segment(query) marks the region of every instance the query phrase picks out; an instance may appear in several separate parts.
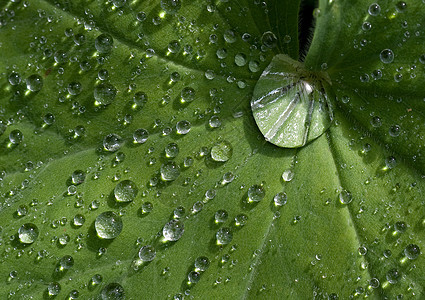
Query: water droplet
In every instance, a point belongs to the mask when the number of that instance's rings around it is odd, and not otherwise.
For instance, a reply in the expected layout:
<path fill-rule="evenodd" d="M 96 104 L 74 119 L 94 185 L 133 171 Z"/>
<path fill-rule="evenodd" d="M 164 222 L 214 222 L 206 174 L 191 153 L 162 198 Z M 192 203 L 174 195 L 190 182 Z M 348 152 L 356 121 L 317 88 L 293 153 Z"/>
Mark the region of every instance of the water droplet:
<path fill-rule="evenodd" d="M 81 227 L 85 222 L 85 217 L 83 215 L 79 214 L 78 214 L 74 216 L 73 221 L 73 225 L 77 227 Z"/>
<path fill-rule="evenodd" d="M 420 249 L 418 245 L 413 244 L 409 244 L 404 250 L 404 254 L 411 260 L 413 260 L 417 258 L 420 254 Z"/>
<path fill-rule="evenodd" d="M 239 227 L 241 227 L 245 226 L 248 219 L 248 217 L 244 214 L 240 214 L 235 217 L 235 225 Z"/>
<path fill-rule="evenodd" d="M 181 48 L 180 43 L 176 40 L 171 41 L 168 45 L 168 50 L 169 52 L 174 54 L 179 52 Z"/>
<path fill-rule="evenodd" d="M 48 113 L 44 115 L 43 119 L 44 123 L 48 126 L 52 125 L 55 121 L 55 117 L 52 113 Z"/>
<path fill-rule="evenodd" d="M 394 125 L 390 127 L 389 132 L 390 136 L 395 137 L 399 136 L 401 129 L 399 125 Z"/>
<path fill-rule="evenodd" d="M 188 275 L 188 279 L 189 283 L 193 284 L 197 283 L 200 279 L 200 273 L 195 271 L 190 271 Z"/>
<path fill-rule="evenodd" d="M 147 262 L 154 260 L 156 256 L 156 251 L 154 247 L 150 245 L 144 245 L 139 251 L 139 257 L 142 261 Z"/>
<path fill-rule="evenodd" d="M 119 183 L 116 186 L 114 190 L 115 199 L 119 202 L 130 202 L 134 200 L 138 193 L 138 189 L 136 185 L 133 181 L 129 180 L 124 180 Z"/>
<path fill-rule="evenodd" d="M 320 77 L 313 75 L 301 62 L 295 61 L 286 55 L 279 54 L 275 56 L 269 65 L 263 72 L 256 84 L 251 102 L 252 111 L 257 125 L 266 140 L 280 147 L 293 148 L 301 147 L 323 134 L 330 125 L 333 119 L 332 105 L 324 88 L 330 80 L 324 71 Z"/>
<path fill-rule="evenodd" d="M 104 138 L 103 143 L 104 150 L 111 152 L 114 152 L 120 149 L 123 142 L 121 137 L 115 134 L 109 134 Z"/>
<path fill-rule="evenodd" d="M 43 86 L 43 80 L 41 76 L 37 74 L 33 74 L 26 79 L 26 83 L 27 89 L 33 92 L 37 92 L 41 90 Z"/>
<path fill-rule="evenodd" d="M 167 181 L 172 181 L 178 178 L 180 174 L 180 171 L 178 165 L 174 162 L 172 161 L 161 165 L 160 171 L 162 180 Z"/>
<path fill-rule="evenodd" d="M 402 221 L 399 221 L 395 223 L 394 226 L 395 231 L 399 233 L 403 233 L 405 232 L 407 228 L 407 224 L 406 223 Z"/>
<path fill-rule="evenodd" d="M 113 5 L 117 8 L 120 8 L 124 6 L 126 2 L 126 0 L 112 0 Z"/>
<path fill-rule="evenodd" d="M 9 135 L 9 139 L 12 144 L 16 145 L 20 144 L 23 140 L 24 136 L 22 132 L 19 130 L 12 130 Z"/>
<path fill-rule="evenodd" d="M 85 179 L 86 175 L 84 171 L 80 170 L 77 170 L 73 172 L 71 176 L 72 183 L 76 185 L 83 183 Z"/>
<path fill-rule="evenodd" d="M 210 262 L 208 258 L 204 256 L 199 256 L 201 257 L 196 258 L 194 265 L 195 267 L 195 271 L 203 272 L 207 270 L 210 264 Z"/>
<path fill-rule="evenodd" d="M 290 170 L 285 170 L 282 174 L 282 178 L 285 182 L 289 182 L 293 179 L 294 175 L 294 173 Z"/>
<path fill-rule="evenodd" d="M 98 52 L 104 54 L 108 53 L 112 50 L 113 44 L 113 37 L 108 34 L 100 34 L 95 40 L 95 47 Z"/>
<path fill-rule="evenodd" d="M 191 124 L 190 122 L 186 120 L 182 120 L 182 121 L 177 122 L 176 126 L 176 130 L 178 134 L 184 135 L 190 132 L 191 128 Z"/>
<path fill-rule="evenodd" d="M 102 275 L 98 274 L 94 274 L 96 275 L 93 275 L 90 281 L 92 286 L 99 285 L 101 282 L 102 284 L 103 279 Z"/>
<path fill-rule="evenodd" d="M 68 255 L 64 255 L 59 261 L 59 264 L 62 269 L 68 269 L 72 268 L 74 264 L 74 260 L 72 256 Z"/>
<path fill-rule="evenodd" d="M 228 54 L 226 49 L 225 48 L 221 48 L 217 50 L 216 53 L 217 58 L 221 59 L 225 59 L 226 58 Z"/>
<path fill-rule="evenodd" d="M 211 150 L 211 157 L 214 161 L 221 162 L 225 162 L 229 160 L 232 156 L 233 152 L 233 148 L 231 144 L 230 143 L 226 141 L 222 141 L 213 146 Z"/>
<path fill-rule="evenodd" d="M 151 212 L 153 209 L 153 204 L 150 202 L 144 202 L 141 207 L 141 208 L 143 214 L 147 214 Z"/>
<path fill-rule="evenodd" d="M 82 92 L 83 88 L 81 83 L 79 82 L 71 82 L 68 86 L 67 90 L 70 95 L 78 95 Z"/>
<path fill-rule="evenodd" d="M 173 214 L 173 218 L 178 219 L 182 218 L 184 216 L 185 212 L 185 208 L 182 206 L 178 206 L 178 207 L 174 209 Z"/>
<path fill-rule="evenodd" d="M 228 218 L 228 214 L 226 210 L 219 210 L 215 213 L 214 217 L 215 221 L 215 223 L 224 223 Z"/>
<path fill-rule="evenodd" d="M 224 175 L 223 173 L 222 184 L 226 184 L 230 183 L 234 180 L 235 176 L 232 172 L 226 172 Z"/>
<path fill-rule="evenodd" d="M 56 296 L 60 293 L 61 289 L 61 285 L 60 284 L 56 282 L 53 282 L 48 285 L 47 289 L 49 296 Z"/>
<path fill-rule="evenodd" d="M 403 1 L 399 1 L 396 5 L 396 10 L 400 13 L 404 12 L 407 8 L 407 3 Z"/>
<path fill-rule="evenodd" d="M 276 47 L 277 43 L 277 38 L 276 36 L 273 32 L 269 31 L 268 31 L 263 33 L 261 40 L 264 45 L 269 48 L 273 48 Z"/>
<path fill-rule="evenodd" d="M 30 244 L 34 242 L 38 237 L 39 236 L 39 232 L 38 228 L 35 224 L 31 223 L 26 223 L 19 228 L 18 233 L 19 238 L 21 242 L 22 243 L 26 244 Z"/>
<path fill-rule="evenodd" d="M 194 89 L 190 87 L 186 87 L 182 89 L 181 94 L 181 102 L 184 103 L 188 103 L 192 102 L 195 98 L 195 94 L 196 94 Z"/>
<path fill-rule="evenodd" d="M 95 224 L 95 228 L 98 236 L 103 239 L 113 239 L 117 237 L 121 233 L 123 225 L 121 217 L 115 213 L 111 211 L 107 211 L 102 213 L 96 217 Z"/>
<path fill-rule="evenodd" d="M 376 128 L 380 127 L 382 124 L 381 118 L 378 116 L 374 116 L 371 120 L 371 125 Z"/>
<path fill-rule="evenodd" d="M 276 206 L 282 206 L 286 204 L 287 202 L 287 197 L 286 193 L 282 192 L 278 192 L 274 197 L 273 200 Z"/>
<path fill-rule="evenodd" d="M 125 291 L 123 287 L 119 284 L 117 283 L 108 283 L 102 290 L 100 294 L 100 298 L 103 300 L 124 300 L 125 298 Z"/>
<path fill-rule="evenodd" d="M 9 83 L 13 86 L 14 86 L 18 85 L 21 81 L 21 78 L 19 74 L 15 72 L 13 72 L 9 75 L 8 79 Z"/>
<path fill-rule="evenodd" d="M 378 288 L 380 285 L 379 279 L 375 278 L 373 278 L 369 281 L 369 285 L 372 286 L 370 287 L 375 289 Z"/>
<path fill-rule="evenodd" d="M 103 81 L 107 79 L 109 75 L 109 72 L 105 69 L 100 69 L 98 73 L 98 78 Z"/>
<path fill-rule="evenodd" d="M 353 199 L 352 200 L 352 195 L 349 191 L 345 190 L 341 191 L 339 195 L 339 199 L 342 204 L 347 204 L 351 203 Z"/>
<path fill-rule="evenodd" d="M 388 63 L 392 63 L 394 59 L 394 54 L 392 50 L 390 49 L 385 49 L 381 51 L 380 55 L 380 59 L 383 63 L 388 64 Z"/>
<path fill-rule="evenodd" d="M 246 57 L 246 55 L 242 53 L 239 53 L 235 55 L 235 64 L 240 67 L 245 66 L 247 62 Z"/>
<path fill-rule="evenodd" d="M 179 240 L 182 236 L 184 232 L 184 226 L 183 222 L 179 220 L 174 219 L 165 224 L 165 225 L 162 232 L 165 239 L 165 240 L 170 241 L 175 241 Z"/>
<path fill-rule="evenodd" d="M 265 192 L 264 188 L 260 185 L 252 185 L 248 190 L 248 201 L 251 202 L 257 202 L 261 201 L 264 197 L 265 196 Z"/>
<path fill-rule="evenodd" d="M 117 93 L 117 89 L 112 85 L 108 83 L 101 83 L 94 88 L 94 91 L 95 105 L 108 105 L 112 103 L 115 98 Z"/>
<path fill-rule="evenodd" d="M 393 168 L 397 165 L 397 161 L 395 157 L 394 156 L 390 156 L 385 159 L 385 164 L 388 169 L 392 169 Z"/>
<path fill-rule="evenodd" d="M 217 244 L 220 245 L 225 245 L 229 244 L 232 240 L 233 239 L 233 235 L 230 228 L 226 227 L 223 227 L 218 230 L 216 234 Z"/>
<path fill-rule="evenodd" d="M 396 268 L 392 269 L 386 274 L 386 278 L 390 284 L 396 284 L 401 278 L 401 274 Z"/>
<path fill-rule="evenodd" d="M 209 120 L 209 124 L 211 128 L 217 128 L 221 126 L 221 121 L 219 117 L 215 115 L 213 115 Z"/>
<path fill-rule="evenodd" d="M 179 10 L 181 8 L 181 4 L 180 0 L 161 0 L 160 4 L 162 9 L 167 13 L 170 14 L 176 14 Z"/>
<path fill-rule="evenodd" d="M 167 158 L 174 158 L 178 155 L 179 151 L 179 148 L 177 144 L 175 143 L 170 143 L 165 147 L 164 151 Z"/>
<path fill-rule="evenodd" d="M 376 3 L 374 3 L 369 6 L 368 11 L 371 16 L 377 16 L 379 15 L 381 11 L 381 7 Z"/>
<path fill-rule="evenodd" d="M 138 143 L 141 144 L 146 142 L 149 136 L 149 134 L 147 130 L 141 128 L 134 131 L 133 136 L 134 143 Z"/>

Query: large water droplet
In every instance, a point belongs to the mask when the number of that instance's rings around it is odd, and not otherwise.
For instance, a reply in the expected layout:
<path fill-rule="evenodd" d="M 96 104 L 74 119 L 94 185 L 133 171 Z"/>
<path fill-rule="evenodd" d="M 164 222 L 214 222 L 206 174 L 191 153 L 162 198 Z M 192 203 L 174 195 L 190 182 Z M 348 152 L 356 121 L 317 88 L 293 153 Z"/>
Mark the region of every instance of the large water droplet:
<path fill-rule="evenodd" d="M 139 251 L 139 257 L 142 261 L 146 262 L 154 260 L 156 256 L 156 251 L 154 247 L 150 245 L 145 245 L 147 246 L 143 246 Z"/>
<path fill-rule="evenodd" d="M 95 41 L 95 47 L 97 51 L 103 54 L 108 53 L 112 50 L 113 44 L 113 37 L 108 34 L 102 34 L 98 36 Z"/>
<path fill-rule="evenodd" d="M 136 129 L 134 133 L 133 132 L 133 137 L 134 143 L 136 143 L 141 144 L 146 142 L 149 136 L 149 132 L 145 129 L 141 128 L 140 129 Z"/>
<path fill-rule="evenodd" d="M 22 132 L 19 130 L 12 130 L 9 135 L 9 139 L 12 144 L 16 145 L 20 144 L 23 140 L 24 136 Z"/>
<path fill-rule="evenodd" d="M 350 192 L 346 190 L 342 190 L 344 191 L 341 191 L 339 195 L 339 199 L 342 204 L 347 204 L 351 203 L 353 199 L 352 200 L 352 196 Z"/>
<path fill-rule="evenodd" d="M 174 219 L 170 221 L 163 227 L 163 235 L 166 240 L 171 241 L 175 241 L 179 240 L 182 236 L 184 232 L 184 226 L 183 222 L 179 220 Z"/>
<path fill-rule="evenodd" d="M 100 294 L 101 299 L 104 300 L 124 300 L 125 298 L 125 291 L 123 287 L 120 284 L 116 283 L 109 283 L 109 284 L 105 286 L 102 290 Z"/>
<path fill-rule="evenodd" d="M 226 141 L 222 141 L 213 146 L 211 150 L 211 157 L 214 161 L 221 162 L 225 162 L 229 160 L 232 157 L 233 149 L 232 145 L 228 142 Z"/>
<path fill-rule="evenodd" d="M 279 54 L 275 56 L 269 65 L 262 74 L 255 87 L 251 103 L 251 107 L 256 123 L 266 140 L 280 147 L 294 148 L 303 146 L 323 134 L 330 125 L 333 119 L 332 105 L 324 88 L 330 84 L 329 76 L 324 71 L 312 74 L 302 63 L 293 60 L 287 56 Z"/>
<path fill-rule="evenodd" d="M 404 250 L 404 254 L 407 255 L 405 256 L 412 260 L 417 258 L 418 257 L 420 253 L 420 249 L 418 245 L 413 244 L 409 244 Z"/>
<path fill-rule="evenodd" d="M 117 237 L 121 232 L 123 227 L 123 223 L 121 217 L 117 214 L 111 211 L 107 211 L 102 213 L 98 215 L 95 221 L 95 228 L 98 236 L 103 239 L 113 239 Z"/>
<path fill-rule="evenodd" d="M 232 241 L 233 237 L 233 235 L 230 228 L 226 227 L 223 227 L 218 230 L 216 234 L 217 244 L 220 245 L 224 245 L 228 244 Z"/>
<path fill-rule="evenodd" d="M 108 83 L 102 83 L 100 84 L 94 88 L 94 91 L 95 105 L 108 105 L 112 103 L 115 98 L 117 93 L 117 89 L 112 85 Z"/>
<path fill-rule="evenodd" d="M 162 180 L 167 181 L 172 181 L 178 178 L 180 174 L 180 171 L 178 165 L 174 162 L 172 161 L 161 165 L 160 171 Z"/>
<path fill-rule="evenodd" d="M 64 255 L 59 261 L 59 264 L 62 269 L 68 269 L 72 268 L 74 264 L 74 260 L 72 256 L 68 255 Z"/>
<path fill-rule="evenodd" d="M 134 200 L 137 195 L 138 191 L 138 189 L 136 185 L 133 181 L 129 180 L 124 180 L 119 183 L 116 186 L 114 190 L 115 199 L 119 202 L 130 202 Z"/>
<path fill-rule="evenodd" d="M 9 83 L 13 86 L 14 86 L 18 85 L 21 81 L 21 78 L 19 74 L 15 72 L 13 72 L 9 75 L 8 79 Z"/>
<path fill-rule="evenodd" d="M 34 242 L 38 237 L 39 236 L 39 232 L 38 228 L 35 224 L 31 223 L 26 223 L 19 228 L 18 233 L 19 238 L 21 242 L 22 243 L 26 244 L 30 244 Z"/>
<path fill-rule="evenodd" d="M 43 86 L 43 80 L 41 76 L 37 74 L 32 74 L 34 75 L 29 76 L 26 80 L 27 89 L 33 92 L 37 92 L 41 90 Z"/>
<path fill-rule="evenodd" d="M 121 137 L 115 134 L 109 134 L 104 138 L 103 143 L 104 150 L 111 152 L 114 152 L 120 149 L 123 141 Z"/>
<path fill-rule="evenodd" d="M 253 202 L 257 202 L 261 201 L 264 197 L 265 196 L 265 192 L 264 188 L 260 185 L 252 185 L 248 190 L 248 201 Z"/>
<path fill-rule="evenodd" d="M 394 59 L 394 54 L 392 50 L 390 49 L 385 49 L 381 51 L 380 55 L 380 59 L 383 63 L 388 64 L 388 63 L 392 63 Z"/>

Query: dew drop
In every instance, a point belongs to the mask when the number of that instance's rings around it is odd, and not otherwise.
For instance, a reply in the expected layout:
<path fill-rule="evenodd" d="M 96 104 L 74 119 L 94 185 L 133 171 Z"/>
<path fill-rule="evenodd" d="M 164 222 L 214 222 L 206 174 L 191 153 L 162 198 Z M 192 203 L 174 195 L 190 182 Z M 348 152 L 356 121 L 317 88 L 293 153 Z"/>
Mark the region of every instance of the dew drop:
<path fill-rule="evenodd" d="M 226 227 L 223 227 L 218 230 L 216 234 L 217 244 L 220 245 L 225 245 L 229 244 L 232 240 L 233 239 L 233 235 L 230 228 Z"/>
<path fill-rule="evenodd" d="M 368 13 L 372 16 L 377 16 L 379 15 L 381 11 L 381 7 L 376 3 L 374 3 L 370 5 L 368 9 Z"/>
<path fill-rule="evenodd" d="M 341 191 L 339 195 L 339 199 L 342 205 L 343 204 L 347 204 L 351 203 L 353 199 L 352 200 L 352 195 L 349 191 L 345 190 L 344 190 L 342 191 Z"/>
<path fill-rule="evenodd" d="M 78 95 L 82 92 L 83 88 L 81 83 L 79 82 L 71 82 L 68 86 L 67 90 L 70 95 Z"/>
<path fill-rule="evenodd" d="M 276 36 L 273 32 L 269 31 L 268 31 L 263 33 L 261 40 L 264 45 L 269 48 L 273 48 L 276 47 L 277 43 L 277 38 Z"/>
<path fill-rule="evenodd" d="M 409 244 L 404 250 L 404 253 L 408 259 L 413 260 L 417 258 L 420 254 L 420 249 L 418 245 L 413 244 Z"/>
<path fill-rule="evenodd" d="M 121 217 L 115 213 L 111 211 L 107 211 L 100 214 L 96 217 L 95 224 L 95 228 L 98 236 L 103 239 L 113 239 L 117 237 L 122 231 L 123 223 Z"/>
<path fill-rule="evenodd" d="M 108 34 L 100 34 L 95 40 L 95 47 L 98 52 L 104 54 L 108 53 L 112 50 L 113 44 L 113 37 Z"/>
<path fill-rule="evenodd" d="M 224 223 L 228 218 L 228 214 L 226 210 L 219 210 L 215 213 L 214 217 L 215 221 L 215 223 Z"/>
<path fill-rule="evenodd" d="M 174 158 L 178 155 L 179 151 L 179 148 L 177 144 L 175 143 L 170 143 L 165 147 L 164 151 L 167 158 Z"/>
<path fill-rule="evenodd" d="M 225 162 L 229 160 L 232 156 L 233 152 L 233 148 L 231 144 L 230 143 L 226 141 L 222 141 L 213 146 L 210 153 L 213 160 L 219 162 Z"/>
<path fill-rule="evenodd" d="M 160 4 L 162 9 L 168 14 L 176 14 L 179 10 L 181 7 L 181 1 L 179 0 L 161 0 Z"/>
<path fill-rule="evenodd" d="M 161 179 L 165 181 L 171 181 L 175 180 L 179 177 L 180 173 L 180 171 L 178 165 L 174 162 L 171 161 L 171 162 L 166 163 L 161 165 L 160 171 L 161 175 Z"/>
<path fill-rule="evenodd" d="M 282 174 L 282 178 L 285 182 L 289 182 L 293 179 L 294 175 L 294 173 L 290 170 L 285 170 Z"/>
<path fill-rule="evenodd" d="M 117 89 L 112 85 L 108 83 L 101 83 L 94 88 L 94 93 L 95 105 L 108 105 L 112 103 L 115 98 L 117 93 Z"/>
<path fill-rule="evenodd" d="M 194 284 L 198 282 L 199 282 L 200 278 L 200 273 L 195 271 L 190 271 L 188 275 L 188 279 L 189 283 Z"/>
<path fill-rule="evenodd" d="M 104 138 L 103 143 L 103 147 L 105 151 L 114 152 L 120 149 L 123 142 L 121 137 L 116 134 L 109 134 Z"/>
<path fill-rule="evenodd" d="M 280 192 L 276 194 L 273 199 L 275 205 L 278 206 L 282 206 L 286 204 L 287 202 L 287 197 L 286 193 L 282 192 Z"/>
<path fill-rule="evenodd" d="M 33 74 L 26 79 L 26 83 L 27 89 L 33 92 L 37 92 L 41 90 L 43 86 L 43 80 L 41 76 L 37 74 Z"/>
<path fill-rule="evenodd" d="M 257 202 L 261 201 L 264 197 L 265 196 L 265 192 L 264 188 L 260 185 L 252 185 L 248 190 L 248 201 L 251 202 Z"/>
<path fill-rule="evenodd" d="M 124 180 L 119 183 L 116 186 L 114 190 L 115 199 L 119 202 L 130 202 L 134 200 L 138 193 L 138 189 L 136 185 L 133 181 L 129 180 Z"/>
<path fill-rule="evenodd" d="M 170 241 L 175 241 L 179 240 L 182 236 L 184 232 L 184 226 L 183 222 L 179 220 L 174 219 L 165 224 L 165 225 L 162 232 L 165 239 L 165 240 Z"/>
<path fill-rule="evenodd" d="M 19 130 L 14 130 L 10 132 L 9 137 L 10 142 L 14 145 L 16 145 L 20 144 L 23 140 L 24 136 L 22 132 Z"/>
<path fill-rule="evenodd" d="M 388 64 L 388 63 L 392 63 L 394 59 L 394 54 L 392 50 L 390 49 L 385 49 L 381 51 L 380 55 L 380 59 L 383 63 Z"/>
<path fill-rule="evenodd" d="M 147 262 L 154 260 L 156 256 L 156 251 L 154 247 L 150 245 L 145 245 L 147 246 L 143 246 L 139 251 L 139 257 L 142 261 Z"/>
<path fill-rule="evenodd" d="M 86 175 L 84 171 L 80 170 L 77 170 L 72 173 L 71 178 L 72 183 L 76 185 L 83 183 L 85 179 Z"/>
<path fill-rule="evenodd" d="M 73 257 L 69 255 L 65 255 L 59 260 L 59 264 L 62 269 L 69 269 L 73 267 L 74 265 L 74 261 Z"/>
<path fill-rule="evenodd" d="M 181 102 L 184 103 L 188 103 L 192 102 L 195 98 L 195 94 L 196 94 L 194 89 L 190 87 L 184 87 L 181 92 Z"/>
<path fill-rule="evenodd" d="M 51 282 L 47 287 L 47 291 L 49 296 L 56 296 L 60 293 L 61 289 L 61 285 L 60 284 L 56 282 Z"/>
<path fill-rule="evenodd" d="M 389 134 L 391 137 L 395 137 L 399 136 L 401 129 L 399 125 L 394 125 L 392 126 L 391 126 L 389 130 Z"/>
<path fill-rule="evenodd" d="M 21 78 L 19 74 L 15 72 L 13 72 L 9 75 L 8 79 L 9 83 L 13 86 L 14 86 L 18 85 L 21 81 Z"/>
<path fill-rule="evenodd" d="M 37 226 L 35 224 L 31 223 L 26 223 L 19 228 L 18 233 L 19 238 L 21 242 L 21 243 L 28 244 L 35 242 L 39 235 L 39 231 Z"/>
<path fill-rule="evenodd" d="M 177 122 L 176 126 L 176 130 L 178 134 L 184 135 L 190 132 L 191 128 L 191 124 L 190 122 L 186 120 L 182 120 L 182 121 Z"/>
<path fill-rule="evenodd" d="M 202 272 L 206 271 L 208 268 L 210 264 L 210 262 L 208 258 L 204 256 L 199 256 L 201 257 L 196 258 L 194 265 L 195 267 L 195 271 Z"/>
<path fill-rule="evenodd" d="M 141 144 L 146 142 L 149 136 L 149 134 L 147 130 L 142 128 L 138 129 L 136 129 L 133 134 L 133 139 L 134 143 Z"/>
<path fill-rule="evenodd" d="M 125 291 L 123 287 L 119 284 L 117 283 L 108 283 L 102 290 L 100 294 L 100 298 L 103 300 L 124 300 L 125 298 Z"/>
<path fill-rule="evenodd" d="M 392 269 L 386 274 L 386 278 L 390 284 L 396 284 L 401 278 L 401 274 L 396 268 Z"/>

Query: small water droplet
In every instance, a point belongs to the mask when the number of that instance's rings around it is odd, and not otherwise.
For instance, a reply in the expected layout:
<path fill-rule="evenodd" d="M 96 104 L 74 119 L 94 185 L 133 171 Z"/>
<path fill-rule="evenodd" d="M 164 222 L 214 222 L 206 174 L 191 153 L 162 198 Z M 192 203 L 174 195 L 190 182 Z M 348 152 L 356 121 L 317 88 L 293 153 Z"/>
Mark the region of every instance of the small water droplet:
<path fill-rule="evenodd" d="M 213 146 L 211 150 L 211 157 L 214 161 L 221 162 L 225 162 L 229 160 L 232 156 L 233 152 L 233 148 L 231 144 L 230 143 L 226 141 L 222 141 Z"/>
<path fill-rule="evenodd" d="M 176 14 L 179 10 L 181 7 L 181 1 L 179 0 L 161 0 L 160 4 L 162 9 L 168 14 Z"/>
<path fill-rule="evenodd" d="M 154 260 L 156 256 L 156 251 L 154 247 L 150 245 L 145 245 L 147 246 L 143 246 L 139 251 L 139 257 L 142 261 L 147 262 Z"/>
<path fill-rule="evenodd" d="M 345 190 L 341 191 L 339 195 L 339 199 L 342 204 L 347 204 L 351 203 L 353 199 L 352 200 L 352 195 L 349 191 Z"/>
<path fill-rule="evenodd" d="M 98 215 L 95 221 L 95 228 L 98 236 L 103 239 L 113 239 L 117 237 L 121 233 L 123 225 L 121 217 L 115 213 L 111 211 L 107 211 L 102 213 Z"/>
<path fill-rule="evenodd" d="M 35 224 L 31 223 L 26 223 L 19 228 L 18 233 L 19 238 L 21 242 L 21 243 L 28 244 L 35 242 L 39 235 L 39 231 L 37 226 Z"/>
<path fill-rule="evenodd" d="M 119 202 L 130 202 L 134 200 L 138 193 L 138 189 L 136 185 L 133 181 L 129 180 L 124 180 L 119 183 L 116 186 L 114 190 L 115 199 Z"/>
<path fill-rule="evenodd" d="M 116 134 L 109 134 L 104 138 L 103 143 L 104 150 L 111 152 L 114 152 L 120 149 L 123 142 L 121 137 Z"/>
<path fill-rule="evenodd" d="M 100 294 L 100 298 L 103 300 L 124 300 L 125 298 L 125 291 L 123 287 L 119 284 L 117 283 L 108 283 L 102 290 Z"/>
<path fill-rule="evenodd" d="M 287 197 L 286 193 L 282 192 L 278 192 L 274 197 L 273 200 L 276 206 L 282 206 L 286 204 L 287 202 Z"/>
<path fill-rule="evenodd" d="M 161 165 L 160 171 L 161 175 L 161 179 L 165 181 L 171 181 L 175 180 L 179 177 L 180 173 L 179 167 L 178 166 L 175 162 L 171 161 L 167 163 Z"/>
<path fill-rule="evenodd" d="M 94 88 L 94 91 L 95 105 L 108 105 L 112 103 L 116 96 L 117 92 L 117 90 L 112 84 L 108 83 L 101 83 Z"/>
<path fill-rule="evenodd" d="M 251 202 L 257 202 L 261 201 L 264 197 L 265 196 L 265 192 L 264 188 L 260 185 L 252 185 L 248 190 L 248 201 Z"/>
<path fill-rule="evenodd" d="M 409 244 L 404 250 L 404 253 L 408 259 L 413 260 L 417 258 L 420 254 L 420 249 L 418 245 L 413 244 Z"/>
<path fill-rule="evenodd" d="M 216 234 L 217 244 L 220 245 L 224 245 L 228 244 L 232 241 L 233 237 L 233 235 L 230 228 L 226 227 L 223 227 L 218 230 Z"/>
<path fill-rule="evenodd" d="M 26 83 L 27 89 L 33 92 L 37 92 L 41 90 L 43 86 L 43 80 L 41 76 L 37 74 L 33 74 L 26 79 Z"/>
<path fill-rule="evenodd" d="M 385 49 L 381 51 L 380 55 L 380 59 L 383 63 L 388 64 L 388 63 L 392 63 L 394 59 L 394 54 L 392 50 L 390 49 Z"/>
<path fill-rule="evenodd" d="M 104 54 L 108 53 L 112 50 L 113 44 L 113 37 L 108 34 L 100 34 L 95 40 L 95 47 L 98 52 Z"/>
<path fill-rule="evenodd" d="M 166 240 L 171 241 L 175 241 L 179 240 L 182 236 L 184 232 L 184 226 L 183 222 L 179 220 L 174 219 L 170 221 L 163 227 L 163 235 Z"/>

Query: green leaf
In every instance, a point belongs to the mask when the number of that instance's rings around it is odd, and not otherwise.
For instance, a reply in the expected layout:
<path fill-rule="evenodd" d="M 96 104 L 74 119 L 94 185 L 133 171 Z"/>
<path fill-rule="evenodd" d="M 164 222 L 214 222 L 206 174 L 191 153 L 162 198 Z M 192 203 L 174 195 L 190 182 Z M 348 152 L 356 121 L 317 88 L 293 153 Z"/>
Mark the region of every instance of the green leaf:
<path fill-rule="evenodd" d="M 258 128 L 249 104 L 261 73 L 279 52 L 298 59 L 298 23 L 299 1 L 93 1 L 55 1 L 38 0 L 5 2 L 0 13 L 0 150 L 0 294 L 2 298 L 80 298 L 127 299 L 202 298 L 329 299 L 357 297 L 384 298 L 424 298 L 423 274 L 424 186 L 423 124 L 424 74 L 424 4 L 420 1 L 379 1 L 380 14 L 371 16 L 368 1 L 319 1 L 313 42 L 303 64 L 312 72 L 327 72 L 330 82 L 328 93 L 334 112 L 334 122 L 321 136 L 298 149 L 284 149 L 267 142 Z M 394 55 L 392 63 L 379 57 L 388 48 Z"/>

